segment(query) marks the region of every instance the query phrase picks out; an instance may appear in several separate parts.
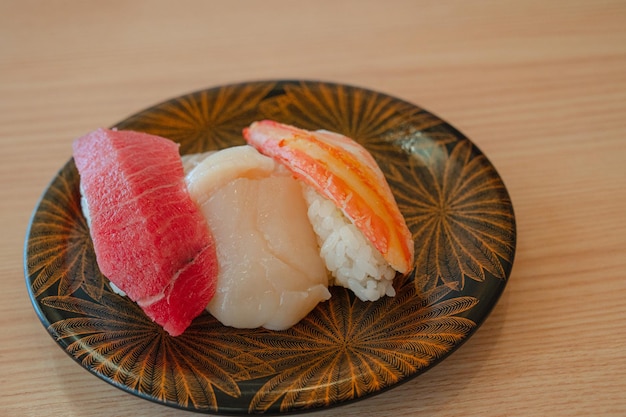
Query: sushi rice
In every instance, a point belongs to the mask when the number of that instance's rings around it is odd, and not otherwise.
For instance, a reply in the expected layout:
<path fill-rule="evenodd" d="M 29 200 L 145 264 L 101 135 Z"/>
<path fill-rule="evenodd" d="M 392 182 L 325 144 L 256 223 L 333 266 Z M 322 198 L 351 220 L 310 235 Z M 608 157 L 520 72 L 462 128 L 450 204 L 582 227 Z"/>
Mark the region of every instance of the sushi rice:
<path fill-rule="evenodd" d="M 311 187 L 303 184 L 303 193 L 308 205 L 308 217 L 318 238 L 320 249 L 320 254 L 335 281 L 330 284 L 346 287 L 351 290 L 360 299 L 364 301 L 375 301 L 384 296 L 395 296 L 393 282 L 396 272 L 384 259 L 380 253 L 354 224 L 350 222 L 333 202 L 322 196 Z"/>

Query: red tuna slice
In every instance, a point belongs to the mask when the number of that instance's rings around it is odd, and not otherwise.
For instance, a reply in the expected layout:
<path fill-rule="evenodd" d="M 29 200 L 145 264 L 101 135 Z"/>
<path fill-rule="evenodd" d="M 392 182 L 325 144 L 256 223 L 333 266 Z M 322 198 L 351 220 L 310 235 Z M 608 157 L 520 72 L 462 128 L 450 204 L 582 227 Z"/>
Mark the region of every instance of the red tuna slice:
<path fill-rule="evenodd" d="M 147 315 L 173 336 L 181 334 L 204 309 L 215 293 L 218 268 L 214 241 L 203 216 L 188 194 L 184 180 L 184 172 L 177 144 L 167 139 L 139 132 L 99 129 L 75 141 L 74 146 L 74 159 L 80 175 L 81 192 L 87 203 L 90 220 L 90 231 L 99 268 L 106 277 L 141 307 Z"/>

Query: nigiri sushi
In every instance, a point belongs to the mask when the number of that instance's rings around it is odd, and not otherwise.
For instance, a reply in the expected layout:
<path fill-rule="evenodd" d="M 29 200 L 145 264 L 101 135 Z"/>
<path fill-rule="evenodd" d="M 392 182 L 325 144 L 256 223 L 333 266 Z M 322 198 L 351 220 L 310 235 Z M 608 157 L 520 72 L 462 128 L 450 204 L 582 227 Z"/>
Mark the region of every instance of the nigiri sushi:
<path fill-rule="evenodd" d="M 120 289 L 141 307 L 147 315 L 173 336 L 183 333 L 193 319 L 201 313 L 215 293 L 217 278 L 217 257 L 214 241 L 206 221 L 186 190 L 183 168 L 177 145 L 169 140 L 144 133 L 99 129 L 74 141 L 74 159 L 80 176 L 83 210 L 87 218 L 99 268 L 115 287 Z"/>
<path fill-rule="evenodd" d="M 226 149 L 211 154 L 187 173 L 186 182 L 191 198 L 200 206 L 216 241 L 219 270 L 216 294 L 207 306 L 207 310 L 223 324 L 239 328 L 264 327 L 273 330 L 284 330 L 299 322 L 319 303 L 330 298 L 327 273 L 319 253 L 315 234 L 307 217 L 307 207 L 299 184 L 290 173 L 272 160 L 246 145 Z"/>
<path fill-rule="evenodd" d="M 326 265 L 335 278 L 335 283 L 351 289 L 360 299 L 374 301 L 382 296 L 394 294 L 392 282 L 396 272 L 406 273 L 411 269 L 414 255 L 414 246 L 411 234 L 382 172 L 369 152 L 354 140 L 339 134 L 322 130 L 310 131 L 268 120 L 253 123 L 242 132 L 247 142 L 263 153 L 282 163 L 299 179 L 305 183 L 305 194 L 309 203 L 309 216 L 318 235 Z"/>
<path fill-rule="evenodd" d="M 223 324 L 243 328 L 265 327 L 274 330 L 283 330 L 297 323 L 317 305 L 331 297 L 327 285 L 340 285 L 351 289 L 360 300 L 371 301 L 394 295 L 393 280 L 397 273 L 406 273 L 411 269 L 414 253 L 412 238 L 383 174 L 371 155 L 358 143 L 342 135 L 326 131 L 308 131 L 271 121 L 254 122 L 242 132 L 249 145 L 180 157 L 177 145 L 166 139 L 135 132 L 100 129 L 74 142 L 74 154 L 80 177 L 83 207 L 94 243 L 98 264 L 114 289 L 136 301 L 150 317 L 173 336 L 181 334 L 194 318 L 205 308 Z"/>

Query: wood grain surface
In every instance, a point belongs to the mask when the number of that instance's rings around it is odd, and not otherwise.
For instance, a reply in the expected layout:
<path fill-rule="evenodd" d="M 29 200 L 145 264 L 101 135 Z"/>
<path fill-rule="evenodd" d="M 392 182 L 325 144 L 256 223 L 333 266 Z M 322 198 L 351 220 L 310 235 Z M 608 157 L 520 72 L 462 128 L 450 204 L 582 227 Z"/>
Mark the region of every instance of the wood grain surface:
<path fill-rule="evenodd" d="M 419 105 L 439 115 L 467 135 L 489 157 L 509 188 L 517 218 L 518 246 L 512 276 L 498 305 L 478 332 L 453 355 L 422 376 L 375 397 L 337 408 L 314 413 L 318 416 L 429 416 L 626 415 L 626 90 L 626 3 L 622 1 L 511 1 L 325 1 L 305 3 L 282 1 L 244 2 L 210 1 L 0 1 L 0 227 L 2 234 L 0 253 L 0 328 L 0 414 L 10 416 L 158 416 L 191 415 L 125 394 L 74 364 L 42 327 L 29 301 L 23 274 L 23 247 L 28 220 L 44 188 L 70 156 L 72 139 L 101 126 L 109 126 L 150 105 L 192 91 L 232 82 L 267 79 L 314 79 L 352 84 L 387 93 Z"/>

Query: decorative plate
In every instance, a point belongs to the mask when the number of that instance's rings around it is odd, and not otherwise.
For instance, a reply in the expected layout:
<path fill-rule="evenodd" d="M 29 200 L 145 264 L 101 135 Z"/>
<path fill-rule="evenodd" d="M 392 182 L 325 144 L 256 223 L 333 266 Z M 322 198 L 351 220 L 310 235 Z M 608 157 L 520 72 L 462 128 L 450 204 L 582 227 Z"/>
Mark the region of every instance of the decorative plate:
<path fill-rule="evenodd" d="M 299 412 L 344 404 L 382 392 L 423 373 L 449 355 L 477 330 L 497 301 L 511 272 L 516 244 L 515 218 L 509 195 L 494 167 L 472 142 L 441 119 L 416 106 L 384 94 L 351 86 L 313 81 L 262 81 L 222 86 L 178 97 L 144 110 L 117 124 L 116 128 L 143 131 L 178 141 L 183 154 L 217 149 L 244 144 L 242 129 L 253 121 L 267 118 L 309 129 L 325 129 L 342 133 L 362 143 L 374 156 L 386 176 L 415 239 L 415 266 L 408 276 L 395 279 L 396 296 L 371 303 L 359 301 L 342 288 L 332 288 L 332 299 L 319 305 L 304 320 L 287 331 L 245 330 L 224 327 L 206 312 L 195 320 L 183 335 L 173 338 L 151 322 L 133 302 L 114 293 L 97 267 L 87 226 L 80 209 L 79 180 L 73 160 L 68 161 L 45 191 L 32 216 L 25 244 L 25 270 L 27 285 L 34 308 L 51 336 L 74 360 L 96 376 L 131 394 L 176 408 L 212 414 L 278 414 Z"/>

